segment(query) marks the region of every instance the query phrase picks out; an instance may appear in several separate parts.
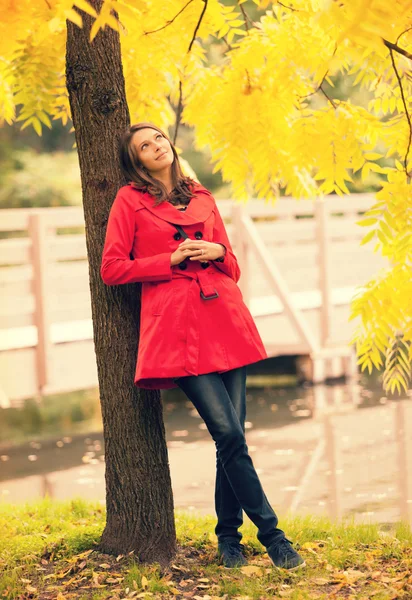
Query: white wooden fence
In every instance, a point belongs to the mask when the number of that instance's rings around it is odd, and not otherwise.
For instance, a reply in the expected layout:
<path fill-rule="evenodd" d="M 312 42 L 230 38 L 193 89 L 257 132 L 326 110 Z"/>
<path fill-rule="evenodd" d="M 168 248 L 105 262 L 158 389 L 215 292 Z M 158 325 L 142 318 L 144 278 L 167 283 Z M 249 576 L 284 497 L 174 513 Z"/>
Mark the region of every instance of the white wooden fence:
<path fill-rule="evenodd" d="M 359 242 L 366 231 L 355 223 L 374 201 L 373 195 L 360 194 L 342 197 L 330 196 L 323 201 L 298 200 L 285 198 L 272 205 L 255 199 L 243 204 L 228 200 L 219 200 L 218 204 L 242 271 L 239 283 L 245 300 L 249 306 L 270 356 L 294 354 L 311 356 L 314 367 L 313 378 L 321 381 L 325 374 L 323 358 L 348 358 L 353 366 L 353 353 L 348 346 L 354 323 L 348 323 L 350 301 L 356 286 L 364 284 L 385 262 L 369 245 L 360 247 Z M 9 237 L 0 241 L 0 404 L 37 395 L 97 386 L 97 374 L 94 355 L 87 259 L 82 207 L 1 210 L 0 232 L 7 232 Z M 70 228 L 81 228 L 79 233 L 66 232 Z"/>

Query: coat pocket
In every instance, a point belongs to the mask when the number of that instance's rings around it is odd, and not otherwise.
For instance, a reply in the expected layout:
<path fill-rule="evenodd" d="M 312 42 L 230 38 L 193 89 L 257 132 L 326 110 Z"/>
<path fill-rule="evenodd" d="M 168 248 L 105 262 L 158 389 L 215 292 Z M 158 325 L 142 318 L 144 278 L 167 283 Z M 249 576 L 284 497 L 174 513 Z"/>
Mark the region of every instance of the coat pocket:
<path fill-rule="evenodd" d="M 161 316 L 166 313 L 168 301 L 173 291 L 172 287 L 170 282 L 160 282 L 153 284 L 154 288 L 152 292 L 151 301 L 151 309 L 150 311 L 153 316 Z"/>

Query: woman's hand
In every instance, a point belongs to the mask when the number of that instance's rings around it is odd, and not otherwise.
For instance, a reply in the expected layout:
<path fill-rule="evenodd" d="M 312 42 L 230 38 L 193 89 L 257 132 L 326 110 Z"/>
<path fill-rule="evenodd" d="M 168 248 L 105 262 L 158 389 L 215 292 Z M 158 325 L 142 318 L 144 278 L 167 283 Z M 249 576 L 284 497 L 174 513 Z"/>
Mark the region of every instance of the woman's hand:
<path fill-rule="evenodd" d="M 210 260 L 214 260 L 223 256 L 225 252 L 224 246 L 222 244 L 200 240 L 193 240 L 187 239 L 182 242 L 171 256 L 171 264 L 174 265 L 178 264 L 187 258 L 193 261 L 198 260 L 201 262 L 206 262 Z"/>

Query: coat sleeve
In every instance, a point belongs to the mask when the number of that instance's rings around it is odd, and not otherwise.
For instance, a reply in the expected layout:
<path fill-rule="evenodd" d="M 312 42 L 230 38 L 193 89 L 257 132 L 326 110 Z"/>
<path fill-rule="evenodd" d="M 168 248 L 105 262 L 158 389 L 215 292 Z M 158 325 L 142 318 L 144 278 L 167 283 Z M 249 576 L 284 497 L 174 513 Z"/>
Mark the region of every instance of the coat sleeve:
<path fill-rule="evenodd" d="M 135 216 L 133 207 L 129 204 L 123 194 L 118 192 L 111 209 L 108 221 L 100 271 L 101 277 L 105 284 L 112 285 L 140 282 L 149 282 L 171 280 L 172 276 L 171 259 L 171 251 L 144 258 L 131 258 L 131 254 L 135 235 Z"/>
<path fill-rule="evenodd" d="M 215 211 L 215 222 L 213 232 L 213 242 L 222 244 L 226 249 L 225 255 L 219 259 L 212 261 L 216 267 L 230 277 L 237 283 L 241 274 L 240 268 L 235 255 L 234 254 L 226 231 L 224 223 L 217 206 L 215 202 L 214 213 Z"/>

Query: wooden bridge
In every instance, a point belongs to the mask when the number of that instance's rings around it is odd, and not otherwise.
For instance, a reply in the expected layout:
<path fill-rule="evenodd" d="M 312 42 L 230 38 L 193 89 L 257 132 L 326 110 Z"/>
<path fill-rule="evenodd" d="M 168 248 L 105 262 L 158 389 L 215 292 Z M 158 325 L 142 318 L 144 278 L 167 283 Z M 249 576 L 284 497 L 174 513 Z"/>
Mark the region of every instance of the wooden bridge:
<path fill-rule="evenodd" d="M 297 355 L 308 358 L 301 363 L 308 368 L 308 378 L 318 383 L 329 376 L 352 375 L 356 372 L 356 357 L 349 343 L 357 321 L 349 322 L 350 302 L 357 286 L 365 284 L 387 262 L 369 245 L 359 246 L 365 231 L 355 223 L 374 202 L 373 194 L 358 194 L 341 197 L 329 196 L 322 200 L 299 200 L 285 198 L 272 205 L 263 201 L 253 200 L 243 204 L 230 200 L 217 201 L 242 272 L 239 284 L 270 356 Z M 62 208 L 2 210 L 0 230 L 4 238 L 0 240 L 0 406 L 38 395 L 88 388 L 98 385 L 94 350 L 83 212 L 81 207 Z"/>

